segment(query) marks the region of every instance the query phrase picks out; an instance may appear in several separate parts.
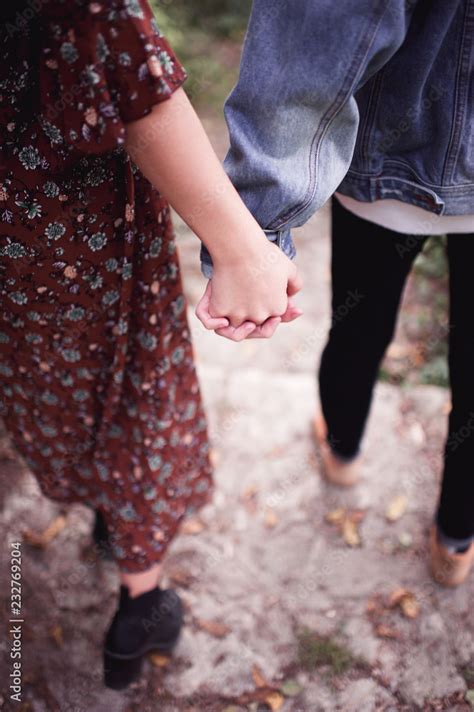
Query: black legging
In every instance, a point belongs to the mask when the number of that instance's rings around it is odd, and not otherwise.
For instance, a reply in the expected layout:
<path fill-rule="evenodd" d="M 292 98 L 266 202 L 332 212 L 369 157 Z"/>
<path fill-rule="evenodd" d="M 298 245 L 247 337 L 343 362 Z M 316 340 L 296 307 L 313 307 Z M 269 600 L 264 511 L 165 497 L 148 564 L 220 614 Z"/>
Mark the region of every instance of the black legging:
<path fill-rule="evenodd" d="M 332 214 L 332 323 L 328 342 L 322 356 L 319 375 L 322 410 L 328 427 L 329 441 L 335 453 L 348 460 L 357 454 L 368 414 L 381 360 L 393 336 L 403 288 L 413 263 L 426 241 L 426 237 L 398 233 L 381 227 L 353 215 L 333 199 Z M 443 481 L 437 522 L 446 536 L 460 541 L 474 536 L 474 234 L 448 235 L 448 252 L 450 279 L 449 362 L 453 406 L 449 419 L 449 432 L 445 450 Z"/>

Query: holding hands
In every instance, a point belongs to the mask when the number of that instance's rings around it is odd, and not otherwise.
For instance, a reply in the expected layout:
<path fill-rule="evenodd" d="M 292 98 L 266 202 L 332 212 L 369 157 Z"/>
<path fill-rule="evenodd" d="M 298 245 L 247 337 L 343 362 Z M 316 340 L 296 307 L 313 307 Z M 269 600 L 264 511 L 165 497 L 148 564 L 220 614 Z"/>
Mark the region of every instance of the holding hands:
<path fill-rule="evenodd" d="M 302 311 L 293 305 L 291 297 L 302 289 L 302 281 L 295 266 L 278 247 L 267 239 L 261 230 L 260 234 L 244 253 L 239 249 L 239 254 L 223 254 L 213 258 L 214 268 L 213 275 L 196 309 L 196 315 L 205 327 L 214 331 L 219 335 L 235 341 L 241 341 L 248 338 L 269 338 L 273 335 L 280 323 L 292 321 L 301 316 Z"/>
<path fill-rule="evenodd" d="M 210 145 L 209 140 L 184 91 L 178 88 L 168 100 L 156 105 L 148 115 L 127 125 L 126 149 L 142 173 L 169 202 L 207 248 L 213 259 L 213 275 L 195 312 L 206 328 L 235 341 L 240 341 L 246 338 L 270 338 L 280 323 L 295 320 L 302 312 L 292 304 L 291 297 L 301 289 L 302 283 L 295 266 L 277 246 L 269 240 L 236 191 Z"/>

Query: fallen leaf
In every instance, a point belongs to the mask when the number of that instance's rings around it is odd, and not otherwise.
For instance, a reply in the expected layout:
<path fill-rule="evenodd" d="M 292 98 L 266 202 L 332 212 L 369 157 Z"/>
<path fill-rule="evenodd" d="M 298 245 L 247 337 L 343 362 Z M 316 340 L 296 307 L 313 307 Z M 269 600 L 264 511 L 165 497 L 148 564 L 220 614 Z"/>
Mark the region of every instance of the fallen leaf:
<path fill-rule="evenodd" d="M 202 532 L 206 527 L 205 523 L 198 517 L 190 518 L 184 521 L 181 528 L 181 533 L 191 535 L 196 535 Z"/>
<path fill-rule="evenodd" d="M 27 529 L 22 532 L 23 540 L 30 545 L 39 548 L 46 548 L 51 541 L 63 530 L 66 524 L 66 518 L 64 515 L 60 515 L 54 519 L 43 532 L 37 532 Z"/>
<path fill-rule="evenodd" d="M 281 692 L 287 697 L 295 697 L 301 693 L 303 688 L 296 680 L 287 680 L 280 688 Z"/>
<path fill-rule="evenodd" d="M 390 595 L 388 601 L 388 607 L 393 608 L 399 605 L 402 599 L 407 595 L 411 595 L 411 593 L 408 589 L 400 587 L 394 590 Z"/>
<path fill-rule="evenodd" d="M 401 494 L 393 498 L 389 504 L 387 508 L 385 513 L 386 519 L 390 522 L 394 522 L 400 519 L 406 511 L 408 503 L 408 500 L 406 496 Z"/>
<path fill-rule="evenodd" d="M 342 526 L 342 535 L 345 542 L 351 547 L 357 547 L 361 545 L 361 541 L 358 530 L 357 524 L 352 520 L 347 518 L 343 521 Z"/>
<path fill-rule="evenodd" d="M 265 687 L 269 687 L 269 684 L 265 678 L 260 668 L 255 664 L 252 667 L 252 678 L 256 687 L 259 688 Z"/>
<path fill-rule="evenodd" d="M 59 648 L 62 648 L 64 643 L 63 636 L 62 627 L 58 624 L 52 628 L 50 632 L 53 639 Z"/>
<path fill-rule="evenodd" d="M 185 588 L 189 588 L 193 583 L 195 579 L 192 573 L 185 569 L 177 567 L 173 567 L 168 573 L 168 576 L 172 583 L 180 587 Z"/>
<path fill-rule="evenodd" d="M 148 657 L 152 664 L 156 667 L 166 667 L 170 663 L 171 657 L 160 653 L 151 653 Z"/>
<path fill-rule="evenodd" d="M 400 637 L 400 633 L 395 628 L 382 624 L 381 624 L 376 627 L 375 632 L 378 637 L 392 639 L 396 639 Z"/>
<path fill-rule="evenodd" d="M 326 514 L 326 521 L 331 524 L 340 524 L 344 520 L 346 512 L 343 508 L 338 508 L 331 511 Z"/>
<path fill-rule="evenodd" d="M 266 507 L 264 517 L 264 523 L 265 527 L 270 528 L 274 528 L 278 523 L 278 518 L 274 510 L 270 507 Z"/>
<path fill-rule="evenodd" d="M 278 712 L 281 708 L 284 702 L 284 696 L 279 692 L 270 692 L 265 698 L 265 702 L 270 708 L 272 712 Z"/>
<path fill-rule="evenodd" d="M 412 619 L 416 618 L 420 612 L 420 606 L 412 592 L 407 589 L 399 588 L 394 591 L 389 598 L 388 607 L 393 608 L 399 606 L 405 617 Z"/>
<path fill-rule="evenodd" d="M 414 367 L 419 367 L 425 364 L 426 361 L 424 344 L 415 345 L 410 354 L 410 359 Z"/>
<path fill-rule="evenodd" d="M 400 604 L 402 611 L 406 618 L 415 619 L 419 615 L 420 611 L 420 604 L 416 600 L 415 595 L 408 595 L 403 598 Z"/>
<path fill-rule="evenodd" d="M 195 622 L 198 628 L 205 631 L 214 637 L 219 638 L 223 638 L 231 631 L 230 627 L 223 623 L 216 621 L 200 619 L 196 619 Z"/>

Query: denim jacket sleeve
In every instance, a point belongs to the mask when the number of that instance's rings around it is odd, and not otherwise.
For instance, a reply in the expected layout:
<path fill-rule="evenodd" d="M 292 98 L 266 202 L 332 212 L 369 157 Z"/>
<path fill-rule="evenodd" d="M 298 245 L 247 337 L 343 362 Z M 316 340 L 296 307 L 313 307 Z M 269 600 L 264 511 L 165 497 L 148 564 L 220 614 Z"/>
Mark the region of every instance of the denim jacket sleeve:
<path fill-rule="evenodd" d="M 358 109 L 354 94 L 393 56 L 404 40 L 416 0 L 254 0 L 242 56 L 239 80 L 226 103 L 225 114 L 230 136 L 230 149 L 225 160 L 225 168 L 245 203 L 269 238 L 274 241 L 292 258 L 295 253 L 290 231 L 294 227 L 301 226 L 324 204 L 344 178 L 352 159 L 359 121 Z M 205 276 L 212 275 L 212 262 L 205 248 L 202 252 L 202 266 Z"/>

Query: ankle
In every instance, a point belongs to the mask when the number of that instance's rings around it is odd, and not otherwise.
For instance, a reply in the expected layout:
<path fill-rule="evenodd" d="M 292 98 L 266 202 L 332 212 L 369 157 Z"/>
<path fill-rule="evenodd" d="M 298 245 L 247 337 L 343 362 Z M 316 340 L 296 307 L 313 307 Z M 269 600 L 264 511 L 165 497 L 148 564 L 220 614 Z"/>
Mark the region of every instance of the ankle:
<path fill-rule="evenodd" d="M 451 554 L 459 554 L 466 553 L 469 549 L 472 543 L 473 537 L 462 539 L 451 537 L 445 533 L 436 522 L 436 532 L 438 543 Z"/>
<path fill-rule="evenodd" d="M 155 564 L 146 571 L 134 574 L 123 572 L 120 573 L 120 584 L 127 588 L 130 598 L 135 598 L 154 589 L 158 586 L 161 576 L 161 565 Z"/>

